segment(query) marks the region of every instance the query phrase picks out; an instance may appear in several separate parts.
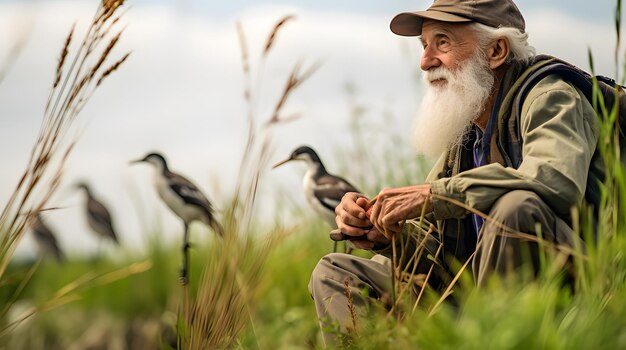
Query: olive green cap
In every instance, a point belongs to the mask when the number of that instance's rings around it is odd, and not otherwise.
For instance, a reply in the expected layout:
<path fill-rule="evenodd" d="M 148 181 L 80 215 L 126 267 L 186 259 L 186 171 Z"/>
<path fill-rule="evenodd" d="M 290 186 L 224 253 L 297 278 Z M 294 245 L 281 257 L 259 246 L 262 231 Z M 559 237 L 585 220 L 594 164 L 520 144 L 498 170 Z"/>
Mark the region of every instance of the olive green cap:
<path fill-rule="evenodd" d="M 390 28 L 393 33 L 403 36 L 421 36 L 422 26 L 424 19 L 430 19 L 445 22 L 478 22 L 493 28 L 506 27 L 511 27 L 516 28 L 523 32 L 525 31 L 525 22 L 521 13 L 515 4 L 510 0 L 435 0 L 433 4 L 425 11 L 410 12 L 404 12 L 397 15 L 393 18 L 390 24 Z"/>

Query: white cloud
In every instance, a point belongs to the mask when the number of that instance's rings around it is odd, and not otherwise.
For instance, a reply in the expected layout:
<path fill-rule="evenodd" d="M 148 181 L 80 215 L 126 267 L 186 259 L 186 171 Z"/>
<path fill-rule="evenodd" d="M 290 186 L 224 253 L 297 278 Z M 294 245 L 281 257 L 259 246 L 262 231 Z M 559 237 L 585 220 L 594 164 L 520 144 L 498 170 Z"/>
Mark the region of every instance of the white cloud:
<path fill-rule="evenodd" d="M 615 44 L 615 34 L 611 21 L 593 22 L 569 16 L 554 10 L 541 10 L 543 11 L 531 12 L 526 15 L 527 29 L 529 33 L 531 44 L 536 47 L 538 53 L 546 53 L 554 55 L 573 63 L 585 70 L 589 70 L 589 65 L 587 51 L 590 47 L 593 53 L 596 73 L 613 76 L 615 72 L 613 68 L 613 55 Z"/>

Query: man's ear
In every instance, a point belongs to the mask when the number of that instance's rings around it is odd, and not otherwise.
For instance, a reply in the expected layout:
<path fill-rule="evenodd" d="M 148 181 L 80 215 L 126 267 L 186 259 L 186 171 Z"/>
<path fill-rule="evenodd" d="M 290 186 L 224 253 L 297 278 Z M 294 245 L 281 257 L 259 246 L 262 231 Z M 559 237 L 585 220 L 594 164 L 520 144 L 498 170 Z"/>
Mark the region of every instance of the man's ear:
<path fill-rule="evenodd" d="M 487 55 L 489 62 L 490 67 L 493 71 L 505 63 L 510 51 L 508 40 L 503 38 L 499 38 L 491 44 L 487 50 Z"/>

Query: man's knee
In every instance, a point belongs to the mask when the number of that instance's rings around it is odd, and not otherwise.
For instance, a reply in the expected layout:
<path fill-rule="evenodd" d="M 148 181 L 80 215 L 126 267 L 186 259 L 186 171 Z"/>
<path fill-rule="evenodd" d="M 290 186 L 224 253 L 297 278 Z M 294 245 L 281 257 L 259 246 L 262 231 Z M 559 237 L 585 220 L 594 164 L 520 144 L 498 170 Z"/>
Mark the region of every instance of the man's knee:
<path fill-rule="evenodd" d="M 340 262 L 351 256 L 341 253 L 330 253 L 321 258 L 312 272 L 308 288 L 312 296 L 313 294 L 313 288 L 326 279 L 342 280 L 346 278 L 347 274 L 349 274 L 342 266 Z"/>
<path fill-rule="evenodd" d="M 312 272 L 309 284 L 309 290 L 314 298 L 323 294 L 334 293 L 338 291 L 345 292 L 346 284 L 358 290 L 362 290 L 366 289 L 375 295 L 389 288 L 389 278 L 391 274 L 390 264 L 386 264 L 383 259 L 368 259 L 348 254 L 340 253 L 330 253 L 323 257 L 318 263 Z"/>
<path fill-rule="evenodd" d="M 511 229 L 527 233 L 535 231 L 535 223 L 538 221 L 537 216 L 544 210 L 549 210 L 544 201 L 535 193 L 531 191 L 519 190 L 514 190 L 502 195 L 495 203 L 490 211 L 489 216 L 494 221 Z"/>
<path fill-rule="evenodd" d="M 554 241 L 556 227 L 559 220 L 550 208 L 538 195 L 531 191 L 515 190 L 505 194 L 497 200 L 489 214 L 490 220 L 486 221 L 481 232 L 473 264 L 476 281 L 479 285 L 484 282 L 485 277 L 493 271 L 504 274 L 520 266 L 529 258 L 533 268 L 537 268 L 537 248 L 535 244 L 516 234 L 520 233 L 535 235 L 540 231 L 543 238 L 549 241 Z M 568 235 L 565 229 L 562 235 Z"/>
<path fill-rule="evenodd" d="M 316 283 L 318 283 L 325 278 L 332 275 L 337 275 L 339 268 L 335 265 L 334 261 L 339 259 L 339 255 L 345 255 L 340 253 L 330 253 L 321 258 L 317 263 L 311 274 L 311 279 L 309 282 L 309 292 L 313 295 L 313 288 Z"/>

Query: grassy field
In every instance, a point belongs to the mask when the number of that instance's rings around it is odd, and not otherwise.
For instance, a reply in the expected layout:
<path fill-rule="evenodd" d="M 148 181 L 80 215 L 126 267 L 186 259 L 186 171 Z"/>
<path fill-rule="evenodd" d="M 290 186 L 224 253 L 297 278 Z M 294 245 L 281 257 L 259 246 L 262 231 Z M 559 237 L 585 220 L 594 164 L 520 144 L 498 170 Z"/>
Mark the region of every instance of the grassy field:
<path fill-rule="evenodd" d="M 176 316 L 181 304 L 181 288 L 178 283 L 178 271 L 180 267 L 180 250 L 175 247 L 164 247 L 156 240 L 150 247 L 147 256 L 130 256 L 112 261 L 104 257 L 95 261 L 72 260 L 59 264 L 52 260 L 42 262 L 14 306 L 14 315 L 27 308 L 45 304 L 59 290 L 86 275 L 103 275 L 130 265 L 151 263 L 146 271 L 109 283 L 90 282 L 76 291 L 76 300 L 43 313 L 23 323 L 2 339 L 7 349 L 59 349 L 121 346 L 134 337 L 149 344 L 163 337 L 167 339 L 175 329 Z M 274 248 L 267 258 L 257 290 L 259 297 L 250 321 L 237 343 L 243 348 L 312 348 L 320 344 L 318 337 L 319 328 L 314 309 L 307 287 L 309 276 L 320 257 L 331 251 L 332 243 L 327 238 L 328 227 L 312 218 L 302 220 L 304 229 L 292 234 Z M 11 294 L 28 273 L 31 265 L 25 262 L 21 264 L 12 264 L 7 272 L 6 283 L 0 290 L 3 300 L 9 300 Z M 206 258 L 216 250 L 208 246 L 193 247 L 191 272 L 197 275 L 192 281 L 193 288 L 197 288 L 199 272 L 214 260 Z"/>
<path fill-rule="evenodd" d="M 459 305 L 445 303 L 432 313 L 433 301 L 426 301 L 413 313 L 401 320 L 374 314 L 351 341 L 350 347 L 361 349 L 404 349 L 415 348 L 438 349 L 569 349 L 626 348 L 626 239 L 621 235 L 612 237 L 589 249 L 589 260 L 582 262 L 584 273 L 578 276 L 575 292 L 561 284 L 560 273 L 550 274 L 550 266 L 558 267 L 559 262 L 548 263 L 544 275 L 532 283 L 507 282 L 495 283 L 485 290 L 474 290 L 469 281 L 462 281 L 454 292 Z M 173 341 L 177 314 L 180 310 L 182 292 L 177 280 L 180 257 L 180 250 L 153 242 L 147 256 L 131 256 L 111 262 L 105 258 L 98 261 L 71 260 L 62 265 L 51 262 L 41 264 L 8 316 L 32 306 L 44 305 L 59 289 L 87 274 L 100 275 L 135 264 L 150 262 L 150 269 L 112 282 L 91 282 L 76 291 L 76 300 L 37 315 L 17 327 L 2 338 L 5 349 L 127 349 L 169 348 L 165 343 Z M 313 218 L 303 219 L 303 227 L 275 246 L 265 261 L 255 292 L 259 295 L 251 305 L 253 309 L 243 314 L 248 320 L 236 340 L 226 347 L 249 349 L 310 349 L 322 347 L 314 307 L 307 290 L 309 276 L 318 259 L 330 250 L 330 242 L 326 239 L 327 227 Z M 4 300 L 28 271 L 28 266 L 15 264 L 8 270 L 5 284 L 0 291 Z M 214 264 L 217 259 L 206 257 L 216 249 L 206 246 L 192 249 L 192 271 L 199 272 L 207 264 Z"/>

